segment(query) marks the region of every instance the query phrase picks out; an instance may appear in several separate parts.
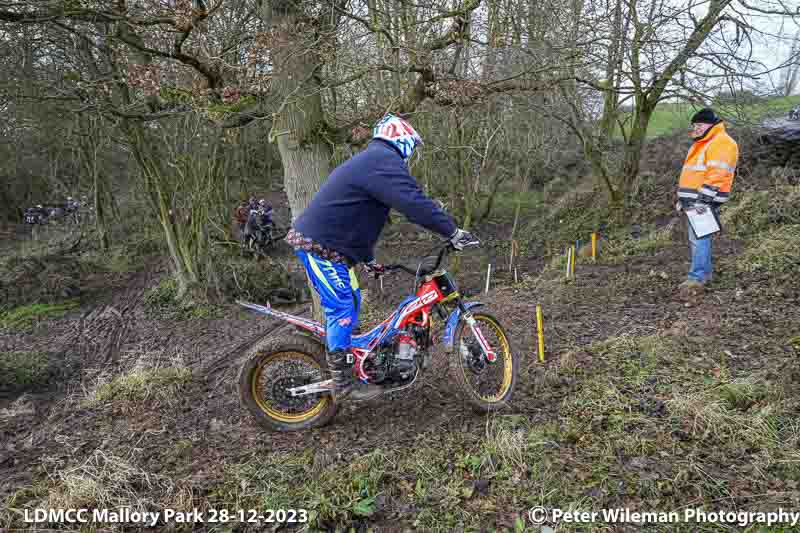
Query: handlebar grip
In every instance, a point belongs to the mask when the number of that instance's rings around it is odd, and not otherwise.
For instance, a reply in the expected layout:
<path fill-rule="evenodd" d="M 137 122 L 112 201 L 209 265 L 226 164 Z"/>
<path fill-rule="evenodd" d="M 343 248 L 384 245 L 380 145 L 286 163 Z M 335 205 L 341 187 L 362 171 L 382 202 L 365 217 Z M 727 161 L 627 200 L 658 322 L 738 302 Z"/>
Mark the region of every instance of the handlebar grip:
<path fill-rule="evenodd" d="M 398 264 L 393 264 L 391 265 L 384 265 L 385 272 L 396 271 L 400 270 L 406 272 L 415 276 L 416 272 L 409 268 L 404 265 Z"/>

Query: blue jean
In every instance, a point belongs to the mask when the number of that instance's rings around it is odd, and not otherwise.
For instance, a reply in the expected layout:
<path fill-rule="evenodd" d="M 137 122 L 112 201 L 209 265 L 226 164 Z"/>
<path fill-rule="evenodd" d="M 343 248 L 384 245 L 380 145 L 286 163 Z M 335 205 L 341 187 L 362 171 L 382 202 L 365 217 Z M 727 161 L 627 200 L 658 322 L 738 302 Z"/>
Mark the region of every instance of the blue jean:
<path fill-rule="evenodd" d="M 320 298 L 320 302 L 326 316 L 326 342 L 328 351 L 347 350 L 351 349 L 351 341 L 353 329 L 357 327 L 361 301 L 361 295 L 357 277 L 353 269 L 344 264 L 326 260 L 302 250 L 294 252 L 302 262 L 311 281 Z"/>
<path fill-rule="evenodd" d="M 704 283 L 711 281 L 713 268 L 712 261 L 712 244 L 713 234 L 702 238 L 697 238 L 690 224 L 687 223 L 689 241 L 691 253 L 691 267 L 688 275 L 688 279 Z"/>

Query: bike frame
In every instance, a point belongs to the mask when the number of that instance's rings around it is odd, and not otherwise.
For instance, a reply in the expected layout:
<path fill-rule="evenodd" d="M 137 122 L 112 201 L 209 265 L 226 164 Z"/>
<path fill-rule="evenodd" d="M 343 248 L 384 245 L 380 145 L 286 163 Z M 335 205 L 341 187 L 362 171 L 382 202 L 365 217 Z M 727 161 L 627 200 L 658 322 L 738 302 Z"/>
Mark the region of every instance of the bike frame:
<path fill-rule="evenodd" d="M 433 275 L 427 275 L 420 284 L 418 276 L 415 283 L 418 287 L 415 294 L 404 299 L 390 316 L 366 333 L 352 337 L 352 350 L 354 357 L 354 368 L 359 379 L 366 384 L 370 380 L 364 369 L 364 361 L 381 346 L 388 344 L 409 325 L 415 325 L 426 329 L 431 327 L 430 317 L 434 306 L 445 301 L 454 301 L 457 305 L 448 318 L 443 340 L 448 349 L 452 350 L 455 328 L 461 319 L 465 320 L 473 332 L 488 362 L 492 363 L 496 361 L 496 354 L 480 330 L 470 310 L 483 304 L 477 302 L 463 303 L 458 292 L 446 296 L 442 293 Z M 263 305 L 237 300 L 238 304 L 253 311 L 285 321 L 314 336 L 324 343 L 325 327 L 319 322 L 273 309 L 269 304 Z M 398 270 L 413 271 L 400 265 L 388 266 L 386 270 Z M 437 266 L 441 261 L 443 251 L 438 258 Z"/>

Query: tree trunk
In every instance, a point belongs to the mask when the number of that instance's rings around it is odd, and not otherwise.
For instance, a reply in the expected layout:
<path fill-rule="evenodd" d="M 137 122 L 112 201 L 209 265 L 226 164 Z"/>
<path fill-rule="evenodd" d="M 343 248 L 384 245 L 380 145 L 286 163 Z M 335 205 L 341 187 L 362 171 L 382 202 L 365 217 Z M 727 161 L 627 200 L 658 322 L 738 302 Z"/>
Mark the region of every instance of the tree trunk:
<path fill-rule="evenodd" d="M 324 138 L 326 128 L 322 104 L 322 91 L 318 74 L 323 62 L 318 53 L 319 45 L 314 34 L 300 22 L 304 19 L 298 5 L 283 8 L 280 12 L 274 12 L 267 1 L 261 11 L 262 20 L 271 24 L 271 30 L 275 37 L 272 51 L 274 74 L 273 91 L 282 103 L 274 117 L 270 138 L 276 139 L 284 171 L 284 182 L 293 221 L 303 212 L 328 175 L 333 154 L 331 145 Z M 315 290 L 309 285 L 314 303 L 314 316 L 322 321 L 322 310 Z"/>
<path fill-rule="evenodd" d="M 646 138 L 647 130 L 652 111 L 649 106 L 646 106 L 636 114 L 625 148 L 624 155 L 619 181 L 617 188 L 617 195 L 612 195 L 612 211 L 617 211 L 624 207 L 630 199 L 629 195 L 631 187 L 639 172 L 641 154 Z"/>
<path fill-rule="evenodd" d="M 89 116 L 85 121 L 86 132 L 81 132 L 78 142 L 84 171 L 91 181 L 93 193 L 92 198 L 95 215 L 95 224 L 101 249 L 106 251 L 110 246 L 108 231 L 105 200 L 108 195 L 107 186 L 101 176 L 101 171 L 99 161 L 99 153 L 101 141 L 101 133 L 98 118 Z"/>

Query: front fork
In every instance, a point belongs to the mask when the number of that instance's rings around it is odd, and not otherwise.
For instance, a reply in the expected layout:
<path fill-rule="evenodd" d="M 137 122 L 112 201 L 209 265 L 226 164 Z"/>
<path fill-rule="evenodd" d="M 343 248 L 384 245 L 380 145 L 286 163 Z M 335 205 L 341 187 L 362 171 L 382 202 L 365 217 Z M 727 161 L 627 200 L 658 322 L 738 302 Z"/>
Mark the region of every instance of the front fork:
<path fill-rule="evenodd" d="M 470 310 L 464 306 L 462 301 L 458 300 L 458 305 L 462 318 L 469 327 L 475 336 L 482 351 L 486 359 L 489 363 L 493 363 L 497 361 L 497 356 L 491 345 L 482 333 L 478 324 Z"/>

